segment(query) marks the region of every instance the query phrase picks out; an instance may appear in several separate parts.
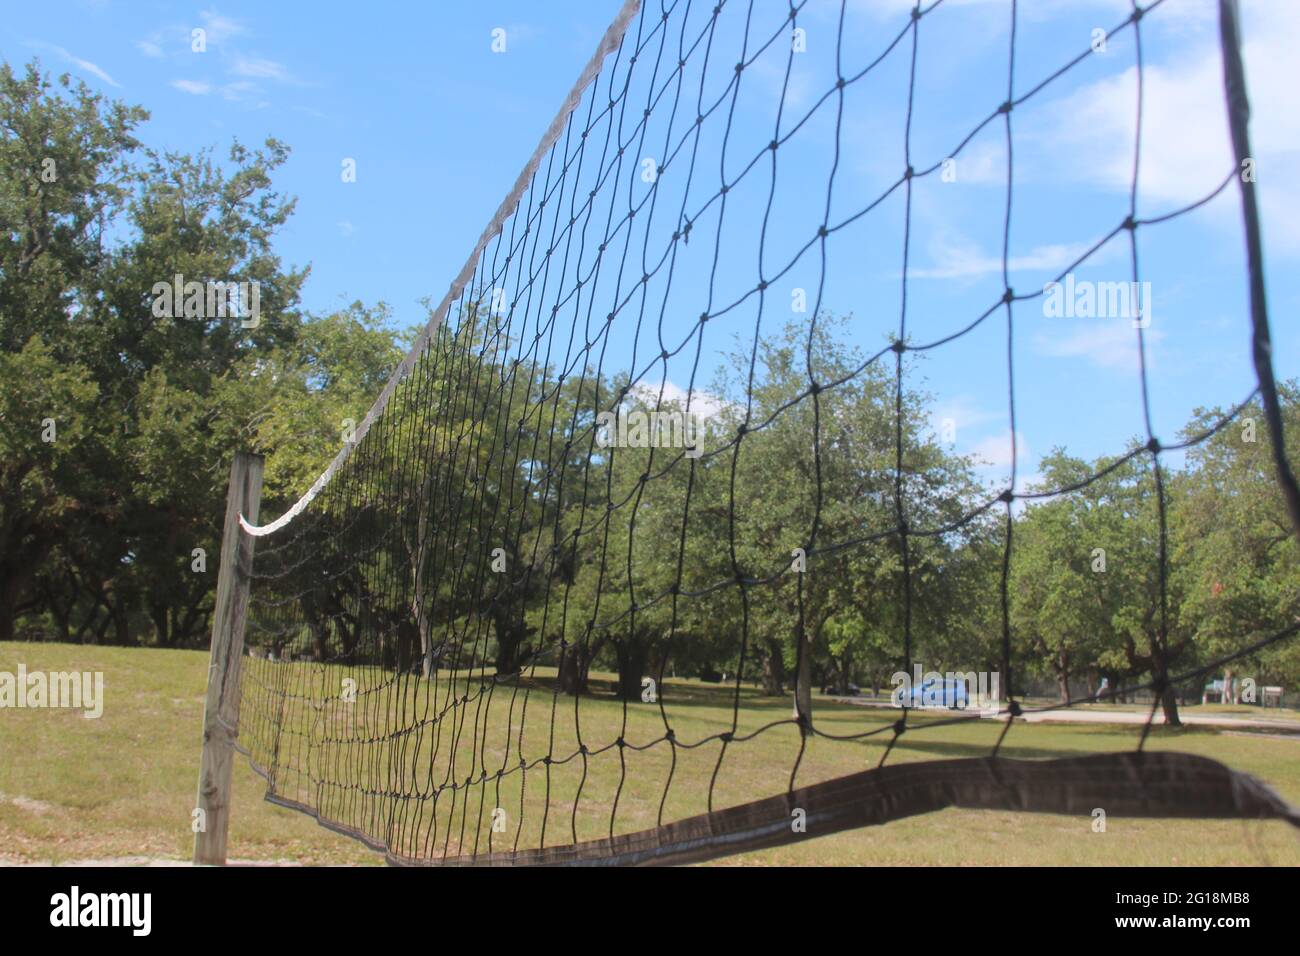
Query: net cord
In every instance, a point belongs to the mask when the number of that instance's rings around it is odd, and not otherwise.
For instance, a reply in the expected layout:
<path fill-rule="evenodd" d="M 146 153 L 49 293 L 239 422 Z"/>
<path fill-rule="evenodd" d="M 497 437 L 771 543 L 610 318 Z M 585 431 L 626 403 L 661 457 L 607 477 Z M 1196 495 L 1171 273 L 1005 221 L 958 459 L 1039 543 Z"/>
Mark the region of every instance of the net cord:
<path fill-rule="evenodd" d="M 440 327 L 444 317 L 474 274 L 480 256 L 492 238 L 499 234 L 505 221 L 512 215 L 541 162 L 564 130 L 568 117 L 577 106 L 586 89 L 598 74 L 607 55 L 618 48 L 631 21 L 640 10 L 641 0 L 626 0 L 611 24 L 507 196 L 500 204 L 441 303 L 432 313 L 429 321 L 355 430 L 353 435 L 304 495 L 278 518 L 264 525 L 251 524 L 241 513 L 239 520 L 242 531 L 257 538 L 271 535 L 290 524 L 322 492 L 384 411 L 398 385 L 410 373 Z"/>

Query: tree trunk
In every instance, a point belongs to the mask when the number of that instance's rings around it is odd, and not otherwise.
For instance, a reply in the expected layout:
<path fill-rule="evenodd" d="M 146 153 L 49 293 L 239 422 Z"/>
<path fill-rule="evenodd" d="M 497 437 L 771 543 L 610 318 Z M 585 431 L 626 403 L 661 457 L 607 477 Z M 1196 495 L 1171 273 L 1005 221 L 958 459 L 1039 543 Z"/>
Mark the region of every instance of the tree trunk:
<path fill-rule="evenodd" d="M 312 619 L 308 622 L 313 642 L 313 657 L 316 662 L 323 662 L 327 659 L 328 651 L 329 627 L 328 622 Z"/>
<path fill-rule="evenodd" d="M 1179 716 L 1175 690 L 1172 685 L 1167 685 L 1161 695 L 1161 704 L 1166 723 L 1170 726 L 1182 726 Z"/>
<path fill-rule="evenodd" d="M 501 676 L 515 673 L 519 668 L 519 649 L 523 641 L 524 633 L 522 626 L 516 622 L 506 620 L 504 614 L 495 618 L 495 629 L 497 640 L 497 649 L 495 659 L 496 673 Z"/>
<path fill-rule="evenodd" d="M 763 672 L 763 689 L 765 694 L 771 696 L 780 696 L 784 693 L 785 671 L 782 649 L 777 642 L 769 640 L 766 644 L 766 654 Z"/>
<path fill-rule="evenodd" d="M 624 701 L 640 701 L 642 693 L 642 682 L 645 677 L 650 676 L 647 672 L 647 663 L 649 659 L 650 647 L 640 641 L 619 641 L 615 647 L 618 667 L 618 679 L 617 696 Z"/>
<path fill-rule="evenodd" d="M 112 609 L 115 638 L 115 643 L 120 646 L 131 646 L 133 642 L 129 625 L 129 617 L 123 604 L 119 601 Z"/>
<path fill-rule="evenodd" d="M 796 634 L 796 640 L 800 640 L 803 644 L 801 657 L 798 662 L 795 680 L 793 712 L 792 716 L 798 719 L 801 713 L 805 716 L 810 728 L 812 717 L 811 671 L 812 641 Z"/>
<path fill-rule="evenodd" d="M 570 696 L 578 696 L 588 692 L 588 677 L 590 661 L 586 650 L 581 644 L 565 648 L 560 661 L 558 678 L 560 690 Z"/>
<path fill-rule="evenodd" d="M 1067 704 L 1071 702 L 1071 694 L 1069 684 L 1070 672 L 1070 657 L 1068 651 L 1063 647 L 1058 650 L 1057 669 L 1058 692 L 1061 701 Z"/>
<path fill-rule="evenodd" d="M 159 602 L 152 602 L 150 606 L 150 616 L 154 625 L 156 642 L 159 647 L 168 647 L 171 643 L 171 626 L 167 605 Z"/>
<path fill-rule="evenodd" d="M 1011 666 L 1011 659 L 1008 652 L 1004 648 L 1001 658 L 1000 670 L 1001 678 L 999 681 L 999 702 L 1004 703 L 1010 701 L 1010 688 L 1012 675 Z"/>
<path fill-rule="evenodd" d="M 1225 704 L 1230 703 L 1234 704 L 1238 703 L 1237 693 L 1234 680 L 1234 671 L 1230 668 L 1226 668 L 1224 673 L 1223 682 L 1223 691 L 1221 697 L 1221 703 Z"/>

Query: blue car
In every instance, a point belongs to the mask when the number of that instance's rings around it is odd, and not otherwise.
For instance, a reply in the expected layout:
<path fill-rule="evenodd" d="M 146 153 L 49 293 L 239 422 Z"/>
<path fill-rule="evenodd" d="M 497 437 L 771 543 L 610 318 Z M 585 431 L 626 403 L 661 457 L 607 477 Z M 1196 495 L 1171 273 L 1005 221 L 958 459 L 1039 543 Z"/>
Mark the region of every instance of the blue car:
<path fill-rule="evenodd" d="M 908 707 L 922 709 L 939 709 L 964 710 L 970 703 L 966 681 L 955 681 L 939 678 L 931 678 L 917 685 L 913 685 L 910 692 L 902 692 L 901 697 Z"/>

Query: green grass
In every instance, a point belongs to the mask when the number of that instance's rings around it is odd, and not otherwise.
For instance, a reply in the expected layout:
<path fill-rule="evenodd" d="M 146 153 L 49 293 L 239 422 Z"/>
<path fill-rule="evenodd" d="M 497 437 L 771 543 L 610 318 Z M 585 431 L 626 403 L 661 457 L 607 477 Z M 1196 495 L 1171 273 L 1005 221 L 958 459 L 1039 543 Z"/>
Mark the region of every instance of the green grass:
<path fill-rule="evenodd" d="M 199 652 L 9 643 L 0 645 L 0 670 L 99 671 L 105 672 L 105 714 L 96 721 L 67 710 L 0 710 L 0 860 L 33 862 L 136 857 L 188 859 L 192 845 L 190 814 L 194 801 L 208 655 Z M 792 864 L 1105 864 L 1300 865 L 1300 839 L 1289 825 L 1274 822 L 1109 819 L 1106 834 L 1092 833 L 1091 818 L 948 810 L 722 861 L 753 865 Z M 231 859 L 374 864 L 382 859 L 360 844 L 320 827 L 310 817 L 263 802 L 266 784 L 241 757 L 236 765 Z M 1221 734 L 1215 730 L 1154 728 L 1148 746 L 1210 756 L 1267 781 L 1292 802 L 1300 802 L 1300 740 Z M 780 792 L 787 784 L 798 745 L 797 730 L 786 724 L 729 747 L 717 779 L 716 808 Z M 1138 727 L 1112 725 L 1016 724 L 1002 748 L 1007 757 L 1028 759 L 1134 748 Z M 344 673 L 358 678 L 362 706 L 329 705 L 322 713 L 322 735 L 348 741 L 312 752 L 312 767 L 342 756 L 377 760 L 386 775 L 389 747 L 363 744 L 383 705 L 366 710 L 371 671 L 296 667 L 323 686 Z M 669 765 L 668 747 L 662 745 L 624 753 L 627 768 L 615 822 L 617 833 L 653 826 Z M 730 688 L 676 680 L 664 689 L 670 719 L 678 740 L 696 741 L 730 726 Z M 910 732 L 896 745 L 889 762 L 987 754 L 1000 727 L 989 720 Z M 587 839 L 606 835 L 621 771 L 617 748 L 590 757 L 577 815 L 578 836 Z M 712 741 L 692 751 L 678 750 L 665 819 L 701 812 L 721 745 Z M 861 742 L 813 741 L 801 762 L 798 783 L 811 783 L 875 765 L 887 734 Z M 618 737 L 625 708 L 603 693 L 602 675 L 594 675 L 598 694 L 581 700 L 578 713 L 583 740 L 593 749 Z M 581 761 L 552 766 L 547 845 L 567 842 Z M 404 765 L 446 767 L 448 754 L 456 753 L 456 780 L 473 771 L 474 707 L 460 709 L 469 721 L 459 746 L 431 750 L 432 735 L 411 741 Z M 498 687 L 489 710 L 487 743 L 479 752 L 489 768 L 500 766 L 519 729 L 518 706 L 509 725 L 511 688 Z M 818 727 L 831 733 L 859 732 L 893 721 L 896 712 L 816 700 Z M 553 698 L 547 674 L 531 682 L 523 751 L 530 756 L 547 752 Z M 744 690 L 739 732 L 789 717 L 790 699 L 771 698 Z M 626 739 L 635 745 L 660 737 L 664 727 L 657 706 L 628 705 Z M 577 749 L 574 701 L 561 696 L 554 720 L 556 758 Z M 546 772 L 529 770 L 523 846 L 536 841 Z M 511 812 L 518 806 L 517 773 L 505 778 L 500 804 Z M 247 673 L 264 679 L 275 665 L 258 664 Z M 281 783 L 291 794 L 300 780 L 286 772 Z M 422 706 L 424 690 L 416 691 L 406 705 Z"/>

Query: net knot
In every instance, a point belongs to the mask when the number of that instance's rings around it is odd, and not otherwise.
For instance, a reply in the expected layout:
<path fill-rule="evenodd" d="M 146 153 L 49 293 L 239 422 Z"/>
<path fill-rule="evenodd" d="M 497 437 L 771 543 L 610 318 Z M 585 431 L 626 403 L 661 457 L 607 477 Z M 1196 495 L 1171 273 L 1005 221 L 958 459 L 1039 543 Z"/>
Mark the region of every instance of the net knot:
<path fill-rule="evenodd" d="M 1152 437 L 1146 444 L 1146 449 L 1153 454 L 1159 454 L 1161 450 L 1161 443 L 1156 437 Z"/>
<path fill-rule="evenodd" d="M 901 355 L 907 348 L 906 344 L 901 340 L 896 340 L 890 345 L 890 349 L 896 353 Z"/>
<path fill-rule="evenodd" d="M 719 739 L 724 743 L 730 743 L 734 738 L 734 734 L 730 731 L 719 734 Z"/>
<path fill-rule="evenodd" d="M 1009 287 L 1005 289 L 1002 299 L 1002 303 L 1009 304 L 1013 302 L 1015 298 L 1014 290 Z"/>
<path fill-rule="evenodd" d="M 819 237 L 825 238 L 829 235 L 828 231 L 827 226 L 823 224 L 823 225 L 819 227 L 818 232 Z"/>
<path fill-rule="evenodd" d="M 896 736 L 900 736 L 907 730 L 905 718 L 901 718 L 893 723 L 893 729 Z"/>
<path fill-rule="evenodd" d="M 1005 489 L 999 496 L 998 500 L 1005 503 L 1008 503 L 1012 502 L 1015 496 L 1011 489 Z"/>
<path fill-rule="evenodd" d="M 1022 714 L 1022 709 L 1019 703 L 1013 699 L 1008 702 L 1008 712 L 1011 717 L 1020 717 Z"/>
<path fill-rule="evenodd" d="M 998 113 L 1007 114 L 1012 110 L 1013 104 L 1011 100 L 1006 100 L 998 108 Z"/>
<path fill-rule="evenodd" d="M 1137 222 L 1131 214 L 1124 219 L 1120 227 L 1126 230 L 1133 231 L 1137 228 Z"/>

